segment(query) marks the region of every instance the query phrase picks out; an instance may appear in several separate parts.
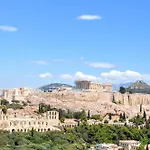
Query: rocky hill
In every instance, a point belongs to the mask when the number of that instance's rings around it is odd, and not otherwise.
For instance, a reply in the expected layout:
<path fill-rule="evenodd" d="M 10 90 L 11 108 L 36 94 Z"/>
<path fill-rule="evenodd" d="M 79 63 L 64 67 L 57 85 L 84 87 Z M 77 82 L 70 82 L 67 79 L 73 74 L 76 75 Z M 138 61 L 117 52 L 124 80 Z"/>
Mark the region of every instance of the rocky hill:
<path fill-rule="evenodd" d="M 90 110 L 92 114 L 99 114 L 102 116 L 106 114 L 106 113 L 119 114 L 125 111 L 127 115 L 131 117 L 137 115 L 139 112 L 139 108 L 140 104 L 143 104 L 143 108 L 146 112 L 146 113 L 150 115 L 150 94 L 123 94 L 123 95 L 119 93 L 104 93 L 106 92 L 99 93 L 95 92 L 91 93 L 87 92 L 73 92 L 69 91 L 71 92 L 57 92 L 35 93 L 27 97 L 27 101 L 31 101 L 30 105 L 39 107 L 38 106 L 38 104 L 41 103 L 49 104 L 53 107 L 57 108 L 68 109 L 75 111 L 81 110 L 83 109 L 87 111 Z M 113 98 L 116 103 L 112 102 Z"/>
<path fill-rule="evenodd" d="M 53 90 L 57 88 L 66 87 L 73 87 L 71 85 L 60 83 L 50 83 L 52 84 L 45 85 L 39 88 L 40 90 L 45 91 Z"/>
<path fill-rule="evenodd" d="M 150 94 L 150 85 L 149 85 L 143 81 L 139 80 L 129 86 L 127 89 L 127 91 L 132 91 L 132 93 L 145 93 Z"/>

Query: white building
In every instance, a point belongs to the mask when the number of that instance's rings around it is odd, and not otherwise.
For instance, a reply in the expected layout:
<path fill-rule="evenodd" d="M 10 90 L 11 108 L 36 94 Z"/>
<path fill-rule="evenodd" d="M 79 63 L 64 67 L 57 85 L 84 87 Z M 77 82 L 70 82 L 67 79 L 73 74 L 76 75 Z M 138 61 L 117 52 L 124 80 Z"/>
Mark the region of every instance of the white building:
<path fill-rule="evenodd" d="M 96 144 L 96 150 L 118 150 L 118 145 L 114 144 L 108 144 L 104 143 L 102 144 Z"/>
<path fill-rule="evenodd" d="M 140 142 L 139 141 L 131 140 L 120 140 L 119 142 L 119 146 L 121 146 L 123 150 L 135 150 L 140 146 Z"/>

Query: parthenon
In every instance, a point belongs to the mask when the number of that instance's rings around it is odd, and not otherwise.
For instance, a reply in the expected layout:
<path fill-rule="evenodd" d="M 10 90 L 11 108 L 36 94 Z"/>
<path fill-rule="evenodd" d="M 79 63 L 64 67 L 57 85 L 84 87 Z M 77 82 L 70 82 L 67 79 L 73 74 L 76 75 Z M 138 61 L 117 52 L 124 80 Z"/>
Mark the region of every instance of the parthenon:
<path fill-rule="evenodd" d="M 89 91 L 93 91 L 102 92 L 107 91 L 111 92 L 112 90 L 112 84 L 110 83 L 104 84 L 96 82 L 94 82 L 86 80 L 77 80 L 79 81 L 75 81 L 76 87 L 78 89 Z"/>

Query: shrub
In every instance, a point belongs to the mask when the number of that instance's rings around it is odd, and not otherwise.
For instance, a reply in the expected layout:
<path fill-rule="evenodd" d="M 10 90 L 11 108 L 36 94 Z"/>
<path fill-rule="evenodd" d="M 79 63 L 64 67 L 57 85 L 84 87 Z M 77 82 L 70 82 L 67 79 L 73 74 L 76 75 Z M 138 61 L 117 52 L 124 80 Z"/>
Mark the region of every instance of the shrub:
<path fill-rule="evenodd" d="M 107 124 L 108 122 L 108 120 L 104 120 L 104 123 Z"/>
<path fill-rule="evenodd" d="M 20 103 L 20 101 L 18 100 L 12 100 L 12 103 Z"/>
<path fill-rule="evenodd" d="M 2 99 L 1 101 L 1 105 L 5 105 L 5 106 L 9 104 L 9 101 L 5 100 L 7 99 Z"/>
<path fill-rule="evenodd" d="M 23 106 L 19 104 L 13 103 L 11 104 L 10 105 L 9 103 L 8 108 L 11 108 L 15 110 L 18 109 L 23 109 Z"/>

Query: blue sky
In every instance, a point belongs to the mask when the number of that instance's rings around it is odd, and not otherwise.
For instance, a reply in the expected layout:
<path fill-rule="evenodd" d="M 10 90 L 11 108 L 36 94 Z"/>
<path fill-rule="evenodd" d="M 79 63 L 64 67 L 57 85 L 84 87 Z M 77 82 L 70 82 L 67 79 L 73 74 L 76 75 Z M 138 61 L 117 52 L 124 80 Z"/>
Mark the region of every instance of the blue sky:
<path fill-rule="evenodd" d="M 68 0 L 43 0 L 45 1 L 39 0 L 2 0 L 0 3 L 0 50 L 1 54 L 0 65 L 0 88 L 6 88 L 27 86 L 36 87 L 53 82 L 61 82 L 73 84 L 74 80 L 81 79 L 87 79 L 102 82 L 110 82 L 115 83 L 133 81 L 140 79 L 150 83 L 149 56 L 150 56 L 150 16 L 150 1 L 130 0 L 123 1 L 117 0 L 78 0 L 74 1 Z"/>

